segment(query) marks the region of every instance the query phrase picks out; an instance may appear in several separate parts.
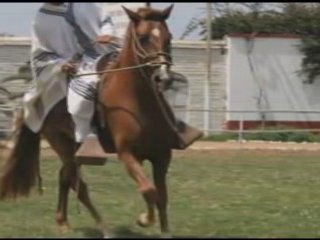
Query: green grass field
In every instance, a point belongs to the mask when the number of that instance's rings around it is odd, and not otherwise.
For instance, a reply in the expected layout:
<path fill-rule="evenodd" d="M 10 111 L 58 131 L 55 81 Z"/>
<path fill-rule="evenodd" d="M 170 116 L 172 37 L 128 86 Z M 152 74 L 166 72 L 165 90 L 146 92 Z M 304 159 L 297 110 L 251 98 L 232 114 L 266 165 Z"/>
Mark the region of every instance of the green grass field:
<path fill-rule="evenodd" d="M 169 211 L 171 229 L 173 237 L 232 237 L 285 238 L 320 237 L 320 153 L 274 152 L 232 151 L 234 152 L 218 151 L 190 151 L 175 154 L 168 176 L 170 204 Z M 73 229 L 65 235 L 59 235 L 54 219 L 57 202 L 57 179 L 60 162 L 54 157 L 44 157 L 41 162 L 44 191 L 44 195 L 40 196 L 36 194 L 29 198 L 20 200 L 16 202 L 0 202 L 0 237 L 101 237 L 100 232 L 96 228 L 93 220 L 84 207 L 80 205 L 81 214 L 77 210 L 77 203 L 74 192 L 69 195 L 69 218 Z M 109 224 L 109 228 L 116 237 L 159 237 L 159 232 L 158 224 L 148 229 L 143 229 L 135 224 L 138 214 L 144 211 L 145 205 L 133 181 L 129 178 L 120 162 L 113 158 L 104 166 L 84 166 L 82 173 L 90 188 L 92 198 L 96 206 L 102 215 Z M 147 162 L 145 168 L 150 176 L 150 166 Z"/>

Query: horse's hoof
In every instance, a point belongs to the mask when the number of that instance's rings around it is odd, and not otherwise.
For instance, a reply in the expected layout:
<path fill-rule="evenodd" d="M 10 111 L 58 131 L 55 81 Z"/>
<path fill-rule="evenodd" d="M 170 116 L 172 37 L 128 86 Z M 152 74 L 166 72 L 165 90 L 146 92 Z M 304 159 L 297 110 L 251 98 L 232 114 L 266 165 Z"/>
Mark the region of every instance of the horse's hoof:
<path fill-rule="evenodd" d="M 149 227 L 153 225 L 154 223 L 154 221 L 149 220 L 147 215 L 146 213 L 142 213 L 142 215 L 141 213 L 137 221 L 137 224 L 142 227 Z"/>
<path fill-rule="evenodd" d="M 172 238 L 172 235 L 169 233 L 162 233 L 160 237 L 162 239 L 167 239 Z"/>
<path fill-rule="evenodd" d="M 106 230 L 104 230 L 102 231 L 103 237 L 104 238 L 114 238 L 114 235 L 113 237 L 111 233 L 110 235 L 110 232 Z"/>
<path fill-rule="evenodd" d="M 101 232 L 103 236 L 103 238 L 113 238 L 113 236 L 112 236 L 104 225 L 103 223 L 98 223 L 97 226 L 98 228 Z"/>
<path fill-rule="evenodd" d="M 59 233 L 63 235 L 67 234 L 71 229 L 71 228 L 69 224 L 63 224 L 59 225 Z"/>

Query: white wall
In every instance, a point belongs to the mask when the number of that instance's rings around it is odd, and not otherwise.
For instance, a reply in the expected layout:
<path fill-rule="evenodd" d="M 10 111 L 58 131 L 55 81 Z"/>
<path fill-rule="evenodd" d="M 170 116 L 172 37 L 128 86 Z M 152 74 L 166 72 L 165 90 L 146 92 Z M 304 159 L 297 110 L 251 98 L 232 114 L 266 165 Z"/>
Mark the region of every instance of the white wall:
<path fill-rule="evenodd" d="M 205 109 L 205 93 L 206 87 L 209 87 L 209 99 L 210 103 L 209 110 L 221 112 L 212 112 L 208 115 L 203 112 L 195 111 L 191 111 L 184 114 L 185 118 L 182 118 L 192 125 L 204 130 L 207 127 L 210 129 L 222 129 L 225 122 L 225 115 L 222 111 L 226 109 L 226 103 L 225 99 L 226 93 L 226 58 L 227 54 L 224 42 L 217 41 L 213 41 L 211 47 L 212 60 L 211 67 L 211 76 L 209 85 L 207 82 L 207 59 L 206 42 L 202 41 L 173 41 L 173 47 L 172 52 L 174 65 L 173 65 L 172 70 L 181 73 L 187 77 L 189 84 L 187 103 L 186 107 L 190 109 Z M 208 117 L 209 125 L 208 127 L 205 123 L 205 118 Z"/>
<path fill-rule="evenodd" d="M 283 110 L 320 110 L 320 81 L 313 84 L 307 84 L 303 83 L 303 77 L 298 75 L 298 72 L 301 68 L 301 63 L 303 56 L 299 51 L 297 47 L 301 41 L 299 38 L 267 37 L 257 37 L 247 42 L 246 38 L 236 36 L 227 38 L 229 53 L 227 61 L 227 110 L 254 110 L 258 109 Z M 320 116 L 316 114 L 268 113 L 265 120 L 274 121 L 319 121 Z M 245 115 L 245 120 L 261 120 L 261 116 L 255 113 Z M 227 120 L 239 120 L 239 114 L 234 113 L 232 114 L 227 114 Z M 258 103 L 259 96 L 260 88 L 266 97 L 262 97 L 260 107 Z M 248 53 L 252 46 L 252 53 Z M 252 69 L 250 66 L 250 58 L 252 63 Z"/>
<path fill-rule="evenodd" d="M 145 2 L 122 3 L 124 2 L 117 3 L 113 3 L 111 2 L 109 3 L 103 3 L 104 11 L 110 15 L 117 31 L 117 35 L 120 37 L 124 37 L 126 33 L 127 26 L 129 22 L 129 19 L 127 15 L 122 7 L 123 6 L 129 9 L 134 11 L 138 8 L 147 6 Z"/>
<path fill-rule="evenodd" d="M 204 95 L 206 84 L 206 73 L 207 63 L 206 42 L 200 41 L 180 41 L 174 40 L 172 46 L 172 51 L 173 63 L 172 70 L 187 76 L 188 82 L 187 96 L 183 96 L 184 104 L 180 101 L 172 105 L 175 107 L 177 116 L 196 127 L 203 129 L 205 128 L 205 116 L 203 112 L 191 112 L 181 111 L 180 108 L 205 109 L 205 102 Z M 212 41 L 212 74 L 209 88 L 210 90 L 210 110 L 225 110 L 226 82 L 225 84 L 226 74 L 226 60 L 227 52 L 225 48 L 225 43 L 220 41 Z M 0 38 L 0 80 L 7 76 L 15 73 L 19 67 L 29 60 L 30 48 L 30 38 Z M 225 115 L 222 111 L 218 113 L 210 113 L 208 117 L 210 124 L 209 128 L 214 129 L 222 129 L 225 121 Z M 12 86 L 17 84 L 8 82 L 9 89 L 16 88 L 22 86 Z M 175 99 L 177 102 L 179 99 Z"/>

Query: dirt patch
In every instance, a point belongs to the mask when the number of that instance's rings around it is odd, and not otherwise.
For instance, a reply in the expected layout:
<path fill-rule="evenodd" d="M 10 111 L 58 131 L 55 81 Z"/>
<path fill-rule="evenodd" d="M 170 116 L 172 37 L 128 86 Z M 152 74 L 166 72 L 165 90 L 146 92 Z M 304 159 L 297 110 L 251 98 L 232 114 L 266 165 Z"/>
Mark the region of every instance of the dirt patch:
<path fill-rule="evenodd" d="M 320 151 L 320 143 L 305 143 L 285 142 L 280 142 L 258 141 L 252 141 L 238 142 L 234 141 L 218 142 L 213 142 L 199 141 L 192 145 L 189 149 L 198 150 L 268 150 L 291 151 Z"/>
<path fill-rule="evenodd" d="M 320 156 L 320 143 L 305 143 L 283 142 L 250 141 L 243 142 L 229 141 L 224 142 L 220 142 L 198 141 L 188 148 L 188 149 L 180 151 L 174 151 L 174 155 L 177 156 L 184 157 L 182 156 L 193 154 L 198 156 L 210 154 L 218 155 L 223 154 L 231 155 L 251 153 L 249 154 L 254 155 L 297 155 Z M 56 154 L 44 140 L 41 145 L 42 145 L 41 154 L 48 157 L 57 157 Z M 12 147 L 12 142 L 6 142 L 2 141 L 0 144 L 0 152 L 2 157 L 7 155 Z"/>

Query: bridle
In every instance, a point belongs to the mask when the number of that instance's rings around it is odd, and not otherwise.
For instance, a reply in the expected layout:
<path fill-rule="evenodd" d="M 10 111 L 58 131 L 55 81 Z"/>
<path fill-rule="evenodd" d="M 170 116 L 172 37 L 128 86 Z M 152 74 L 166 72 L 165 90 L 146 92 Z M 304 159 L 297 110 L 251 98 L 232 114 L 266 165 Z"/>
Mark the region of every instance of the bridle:
<path fill-rule="evenodd" d="M 172 62 L 172 58 L 170 54 L 162 51 L 160 51 L 149 53 L 143 48 L 139 40 L 136 32 L 133 26 L 130 26 L 132 35 L 133 41 L 131 42 L 136 64 L 133 66 L 126 67 L 120 68 L 116 68 L 102 71 L 98 71 L 89 73 L 77 74 L 72 77 L 77 77 L 89 75 L 99 75 L 108 73 L 113 72 L 123 71 L 135 69 L 138 69 L 142 75 L 146 78 L 148 78 L 148 77 L 144 71 L 146 67 L 150 67 L 152 68 L 159 67 L 163 65 L 169 66 L 173 65 Z M 161 59 L 161 61 L 156 61 L 157 59 Z"/>
<path fill-rule="evenodd" d="M 171 58 L 172 60 L 171 55 L 165 52 L 161 51 L 149 53 L 143 48 L 138 38 L 136 31 L 135 31 L 133 27 L 131 31 L 132 32 L 133 42 L 132 41 L 133 49 L 133 50 L 137 56 L 139 56 L 142 60 L 143 61 L 149 60 L 150 62 L 156 64 L 154 65 L 165 64 L 169 66 L 172 65 Z M 159 62 L 153 62 L 153 60 L 161 56 L 164 56 L 165 58 L 166 59 Z"/>
<path fill-rule="evenodd" d="M 172 65 L 172 58 L 170 54 L 162 51 L 152 52 L 150 53 L 145 50 L 141 44 L 139 40 L 136 32 L 133 26 L 131 28 L 131 32 L 133 40 L 131 44 L 132 44 L 132 48 L 133 50 L 136 63 L 136 65 L 140 65 L 144 63 L 149 63 L 150 68 L 151 67 L 158 67 L 162 65 L 166 65 L 167 67 Z M 149 78 L 147 77 L 145 72 L 145 68 L 139 68 L 140 73 L 146 78 Z"/>

